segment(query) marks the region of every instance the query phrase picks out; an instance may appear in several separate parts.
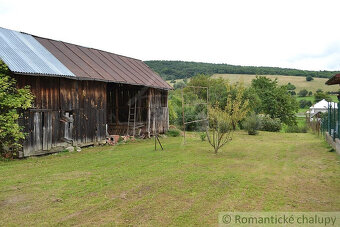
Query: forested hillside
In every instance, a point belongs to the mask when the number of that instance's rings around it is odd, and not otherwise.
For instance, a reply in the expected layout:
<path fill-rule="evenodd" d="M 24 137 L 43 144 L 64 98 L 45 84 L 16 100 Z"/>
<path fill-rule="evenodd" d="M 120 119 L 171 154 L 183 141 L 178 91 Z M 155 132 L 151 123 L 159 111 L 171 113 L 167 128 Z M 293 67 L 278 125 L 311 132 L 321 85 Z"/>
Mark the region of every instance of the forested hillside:
<path fill-rule="evenodd" d="M 216 74 L 246 74 L 269 75 L 279 75 L 302 76 L 306 76 L 310 75 L 313 77 L 328 78 L 339 72 L 335 71 L 313 71 L 293 69 L 286 68 L 272 67 L 241 66 L 235 65 L 224 64 L 202 63 L 196 62 L 174 61 L 145 61 L 145 63 L 155 71 L 160 74 L 163 78 L 167 80 L 188 78 L 198 74 L 205 74 L 209 75 Z"/>

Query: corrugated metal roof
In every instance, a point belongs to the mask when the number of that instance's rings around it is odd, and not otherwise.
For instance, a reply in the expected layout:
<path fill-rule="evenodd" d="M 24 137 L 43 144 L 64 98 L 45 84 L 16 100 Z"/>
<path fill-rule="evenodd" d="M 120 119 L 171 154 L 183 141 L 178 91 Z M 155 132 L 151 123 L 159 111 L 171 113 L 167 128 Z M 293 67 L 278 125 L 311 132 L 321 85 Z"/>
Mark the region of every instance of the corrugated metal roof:
<path fill-rule="evenodd" d="M 42 45 L 34 38 L 30 35 L 6 29 L 0 27 L 0 57 L 6 64 L 12 72 L 26 74 L 40 74 L 47 75 L 66 76 L 75 77 L 75 75 L 67 68 L 54 56 Z"/>
<path fill-rule="evenodd" d="M 140 60 L 135 59 L 99 50 L 80 46 L 64 42 L 33 36 L 39 42 L 49 51 L 72 72 L 76 75 L 77 78 L 98 80 L 110 82 L 122 83 L 152 87 L 164 89 L 172 89 L 172 87 L 157 74 L 150 69 L 145 63 Z"/>

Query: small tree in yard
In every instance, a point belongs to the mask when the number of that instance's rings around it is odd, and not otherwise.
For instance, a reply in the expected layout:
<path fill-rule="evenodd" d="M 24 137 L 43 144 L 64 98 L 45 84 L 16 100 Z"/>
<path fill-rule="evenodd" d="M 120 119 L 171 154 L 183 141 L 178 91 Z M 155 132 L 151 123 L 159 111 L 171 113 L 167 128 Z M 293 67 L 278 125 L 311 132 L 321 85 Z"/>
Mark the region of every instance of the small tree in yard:
<path fill-rule="evenodd" d="M 215 154 L 217 154 L 219 149 L 232 140 L 232 135 L 235 130 L 235 125 L 240 121 L 245 118 L 248 111 L 248 100 L 244 100 L 243 96 L 245 91 L 243 87 L 239 85 L 226 85 L 226 89 L 229 91 L 232 90 L 236 90 L 236 94 L 233 98 L 231 93 L 229 92 L 224 110 L 219 107 L 219 104 L 212 107 L 208 107 L 209 119 L 209 126 L 206 131 L 207 137 L 209 143 L 214 149 Z"/>
<path fill-rule="evenodd" d="M 33 96 L 30 91 L 28 86 L 22 89 L 17 89 L 15 84 L 15 80 L 9 76 L 9 71 L 6 65 L 0 60 L 0 155 L 4 156 L 8 158 L 13 156 L 13 153 L 8 151 L 8 148 L 12 148 L 12 150 L 20 147 L 19 140 L 24 139 L 25 135 L 22 131 L 22 127 L 19 126 L 18 121 L 20 114 L 18 113 L 18 109 L 26 109 L 30 107 L 33 99 Z"/>
<path fill-rule="evenodd" d="M 243 128 L 244 126 L 245 131 L 247 131 L 249 135 L 257 135 L 259 130 L 261 126 L 261 119 L 255 114 L 257 113 L 252 113 L 251 115 L 247 117 L 243 123 Z"/>

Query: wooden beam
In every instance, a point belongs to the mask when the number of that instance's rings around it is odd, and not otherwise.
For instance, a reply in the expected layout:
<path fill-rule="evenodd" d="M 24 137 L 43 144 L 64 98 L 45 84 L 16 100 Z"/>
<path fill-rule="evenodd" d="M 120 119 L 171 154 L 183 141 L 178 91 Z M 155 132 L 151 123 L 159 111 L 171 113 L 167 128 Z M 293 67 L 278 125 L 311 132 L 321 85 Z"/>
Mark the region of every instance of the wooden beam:
<path fill-rule="evenodd" d="M 118 100 L 119 102 L 118 95 L 118 89 L 116 86 L 115 91 L 115 97 L 116 95 L 115 99 L 115 103 L 116 103 L 115 107 L 117 108 L 115 108 L 116 114 L 115 112 L 116 116 L 116 125 L 118 125 L 119 121 L 119 110 L 118 106 L 119 104 Z"/>

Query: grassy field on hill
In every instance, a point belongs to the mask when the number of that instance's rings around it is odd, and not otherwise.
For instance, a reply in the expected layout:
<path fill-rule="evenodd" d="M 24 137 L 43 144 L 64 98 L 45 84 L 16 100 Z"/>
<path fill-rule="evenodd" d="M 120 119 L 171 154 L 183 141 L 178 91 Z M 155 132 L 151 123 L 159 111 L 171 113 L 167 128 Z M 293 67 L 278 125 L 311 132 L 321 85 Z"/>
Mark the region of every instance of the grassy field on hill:
<path fill-rule="evenodd" d="M 323 78 L 314 78 L 314 80 L 309 82 L 306 81 L 305 77 L 294 76 L 272 75 L 264 75 L 267 77 L 271 79 L 273 79 L 277 78 L 280 85 L 284 85 L 289 83 L 287 82 L 289 82 L 296 86 L 296 91 L 299 91 L 303 89 L 308 89 L 306 90 L 314 92 L 318 89 L 322 89 L 324 91 L 337 91 L 340 87 L 335 85 L 331 86 L 325 84 L 325 82 L 329 79 Z M 214 74 L 213 77 L 217 78 L 221 77 L 222 78 L 227 79 L 232 83 L 243 81 L 246 86 L 250 85 L 252 79 L 255 79 L 256 75 L 236 74 Z"/>
<path fill-rule="evenodd" d="M 340 210 L 340 174 L 339 156 L 333 152 L 329 152 L 330 148 L 322 139 L 308 133 L 298 134 L 261 132 L 256 136 L 250 136 L 239 130 L 231 143 L 223 148 L 223 152 L 215 156 L 207 142 L 201 142 L 198 135 L 189 133 L 186 145 L 182 145 L 182 138 L 160 138 L 166 151 L 154 151 L 154 140 L 137 141 L 115 147 L 106 146 L 84 149 L 79 153 L 63 153 L 42 157 L 38 157 L 0 163 L 0 226 L 16 225 L 21 226 L 48 225 L 126 225 L 162 226 L 166 225 L 179 226 L 211 226 L 217 224 L 218 212 L 225 211 L 335 211 Z"/>

